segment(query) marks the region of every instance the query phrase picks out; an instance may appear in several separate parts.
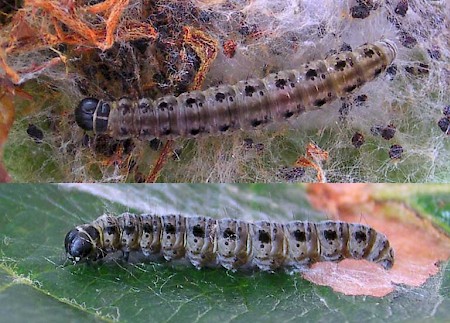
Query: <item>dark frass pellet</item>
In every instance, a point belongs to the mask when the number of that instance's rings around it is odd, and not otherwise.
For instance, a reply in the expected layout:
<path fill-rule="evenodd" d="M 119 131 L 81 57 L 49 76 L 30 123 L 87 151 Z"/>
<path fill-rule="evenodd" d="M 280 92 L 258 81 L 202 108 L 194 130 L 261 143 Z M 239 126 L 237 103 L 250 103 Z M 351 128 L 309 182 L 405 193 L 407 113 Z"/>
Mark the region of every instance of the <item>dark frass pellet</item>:
<path fill-rule="evenodd" d="M 350 8 L 351 17 L 359 19 L 363 19 L 367 18 L 370 14 L 371 9 L 370 8 L 370 7 L 363 3 L 356 5 Z"/>
<path fill-rule="evenodd" d="M 244 138 L 243 141 L 243 145 L 245 149 L 251 149 L 253 146 L 254 142 L 252 138 Z"/>
<path fill-rule="evenodd" d="M 403 147 L 397 144 L 395 144 L 391 146 L 389 152 L 389 157 L 392 159 L 401 159 L 403 152 L 404 152 Z"/>
<path fill-rule="evenodd" d="M 345 103 L 344 101 L 339 109 L 339 113 L 341 117 L 346 117 L 349 113 L 351 108 L 351 104 L 350 103 L 345 101 Z"/>
<path fill-rule="evenodd" d="M 136 183 L 144 183 L 145 181 L 145 177 L 143 173 L 141 172 L 136 172 L 134 176 L 134 179 Z"/>
<path fill-rule="evenodd" d="M 136 39 L 138 40 L 131 41 L 131 43 L 141 54 L 145 54 L 145 52 L 147 49 L 150 43 L 148 39 L 142 38 L 140 39 Z"/>
<path fill-rule="evenodd" d="M 443 111 L 442 111 L 445 116 L 450 117 L 450 105 L 449 105 L 445 107 L 444 107 Z"/>
<path fill-rule="evenodd" d="M 162 141 L 157 138 L 155 138 L 149 141 L 149 145 L 152 150 L 157 151 L 161 149 L 162 147 L 162 143 L 163 145 Z"/>
<path fill-rule="evenodd" d="M 255 150 L 258 152 L 263 152 L 265 148 L 264 144 L 262 143 L 258 143 L 254 145 Z"/>
<path fill-rule="evenodd" d="M 42 143 L 42 142 L 44 135 L 43 131 L 35 125 L 33 124 L 29 124 L 27 130 L 26 130 L 28 135 L 37 143 Z"/>
<path fill-rule="evenodd" d="M 438 121 L 438 125 L 441 130 L 447 135 L 449 135 L 450 133 L 450 121 L 449 117 L 443 117 Z"/>
<path fill-rule="evenodd" d="M 405 47 L 410 49 L 414 47 L 417 43 L 417 39 L 410 34 L 404 31 L 400 33 L 399 37 L 401 44 Z"/>
<path fill-rule="evenodd" d="M 298 181 L 303 177 L 305 173 L 305 169 L 302 167 L 290 167 L 286 166 L 281 168 L 280 168 L 277 173 L 277 177 L 284 180 L 288 182 L 294 182 Z"/>
<path fill-rule="evenodd" d="M 383 139 L 388 140 L 392 139 L 394 137 L 396 130 L 395 126 L 394 126 L 391 124 L 385 127 L 381 130 L 381 135 Z"/>
<path fill-rule="evenodd" d="M 391 64 L 386 70 L 386 74 L 388 78 L 388 79 L 393 80 L 397 73 L 397 69 L 398 69 L 396 64 Z"/>
<path fill-rule="evenodd" d="M 135 146 L 135 145 L 132 139 L 127 139 L 123 141 L 122 142 L 123 148 L 124 150 L 124 154 L 130 154 L 133 150 Z"/>
<path fill-rule="evenodd" d="M 436 48 L 432 48 L 427 50 L 429 57 L 433 59 L 438 60 L 441 58 L 441 54 L 440 50 Z"/>
<path fill-rule="evenodd" d="M 395 9 L 395 13 L 403 17 L 405 16 L 408 10 L 408 0 L 400 0 L 397 4 L 397 5 Z"/>
<path fill-rule="evenodd" d="M 405 71 L 410 74 L 416 76 L 420 76 L 429 74 L 430 68 L 428 64 L 420 63 L 418 65 L 408 66 L 405 67 Z"/>
<path fill-rule="evenodd" d="M 362 95 L 358 95 L 354 100 L 354 102 L 358 105 L 362 105 L 362 103 L 367 101 L 368 97 L 367 95 L 363 94 Z"/>
<path fill-rule="evenodd" d="M 350 52 L 352 51 L 352 47 L 348 44 L 344 42 L 340 48 L 340 51 L 345 52 Z"/>
<path fill-rule="evenodd" d="M 364 137 L 361 133 L 357 132 L 353 135 L 353 136 L 351 140 L 355 148 L 359 148 L 363 145 L 365 141 Z"/>

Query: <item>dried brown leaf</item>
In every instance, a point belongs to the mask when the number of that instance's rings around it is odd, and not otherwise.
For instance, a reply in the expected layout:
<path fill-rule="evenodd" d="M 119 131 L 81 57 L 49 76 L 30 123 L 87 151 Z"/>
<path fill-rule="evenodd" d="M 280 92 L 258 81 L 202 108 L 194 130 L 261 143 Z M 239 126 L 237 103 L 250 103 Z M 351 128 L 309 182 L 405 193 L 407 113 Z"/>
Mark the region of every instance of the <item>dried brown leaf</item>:
<path fill-rule="evenodd" d="M 304 278 L 317 284 L 329 286 L 335 290 L 350 295 L 368 295 L 380 297 L 392 292 L 397 284 L 402 284 L 416 287 L 422 285 L 429 277 L 438 273 L 440 262 L 447 261 L 450 257 L 450 238 L 432 225 L 429 221 L 401 202 L 383 201 L 377 201 L 372 196 L 372 186 L 364 184 L 312 184 L 307 187 L 311 203 L 317 208 L 326 211 L 331 218 L 351 222 L 361 222 L 371 226 L 388 237 L 395 252 L 395 265 L 389 272 L 374 264 L 365 261 L 345 260 L 338 264 L 326 263 L 317 263 L 308 271 L 303 274 Z"/>
<path fill-rule="evenodd" d="M 3 147 L 7 139 L 9 131 L 14 120 L 15 112 L 13 102 L 13 94 L 11 91 L 10 83 L 9 85 L 6 81 L 0 79 L 0 182 L 7 182 L 11 180 L 7 172 L 2 163 L 3 155 Z"/>

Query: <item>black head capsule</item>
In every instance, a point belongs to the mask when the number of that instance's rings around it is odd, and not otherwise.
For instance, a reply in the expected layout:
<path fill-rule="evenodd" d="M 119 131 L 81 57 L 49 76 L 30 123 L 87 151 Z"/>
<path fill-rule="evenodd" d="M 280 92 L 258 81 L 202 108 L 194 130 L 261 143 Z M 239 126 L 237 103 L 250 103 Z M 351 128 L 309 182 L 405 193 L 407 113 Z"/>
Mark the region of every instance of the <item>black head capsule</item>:
<path fill-rule="evenodd" d="M 109 116 L 110 112 L 110 105 L 106 102 L 93 98 L 86 98 L 81 100 L 79 104 L 75 110 L 75 118 L 77 125 L 83 129 L 88 131 L 92 131 L 92 130 L 96 133 L 103 133 L 107 131 L 108 121 Z"/>
<path fill-rule="evenodd" d="M 97 240 L 98 230 L 91 226 L 85 230 L 81 230 L 77 228 L 72 230 L 68 232 L 65 238 L 65 249 L 67 258 L 75 264 L 76 263 L 90 259 L 95 260 L 99 257 L 97 248 L 95 245 L 95 241 Z"/>
<path fill-rule="evenodd" d="M 99 100 L 92 98 L 86 98 L 81 100 L 79 104 L 75 110 L 75 119 L 78 126 L 85 130 L 90 131 L 94 130 L 94 120 L 93 122 L 95 112 L 98 106 Z"/>

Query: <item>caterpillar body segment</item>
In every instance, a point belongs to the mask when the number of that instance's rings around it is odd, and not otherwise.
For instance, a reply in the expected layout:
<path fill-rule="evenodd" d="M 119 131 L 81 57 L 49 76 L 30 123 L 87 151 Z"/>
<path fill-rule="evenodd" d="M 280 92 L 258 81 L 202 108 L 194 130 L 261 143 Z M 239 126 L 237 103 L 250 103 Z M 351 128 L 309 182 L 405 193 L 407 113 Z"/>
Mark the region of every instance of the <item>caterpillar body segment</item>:
<path fill-rule="evenodd" d="M 377 234 L 373 247 L 370 251 L 368 256 L 366 258 L 367 260 L 378 263 L 384 267 L 388 267 L 392 265 L 390 259 L 394 257 L 394 252 L 392 248 L 391 248 L 387 239 L 382 237 Z"/>
<path fill-rule="evenodd" d="M 90 98 L 83 99 L 75 110 L 76 123 L 85 130 L 92 130 L 96 133 L 106 133 L 115 138 L 120 139 L 135 137 L 142 139 L 188 137 L 226 133 L 239 130 L 259 129 L 267 124 L 286 121 L 306 111 L 317 109 L 339 97 L 343 97 L 380 75 L 395 60 L 397 49 L 390 40 L 382 40 L 372 44 L 366 44 L 357 48 L 352 52 L 344 52 L 330 56 L 324 60 L 310 62 L 297 69 L 270 74 L 266 78 L 243 80 L 234 85 L 221 85 L 204 90 L 183 93 L 177 97 L 170 95 L 154 100 L 144 98 L 137 100 L 126 98 L 111 102 Z"/>
<path fill-rule="evenodd" d="M 349 226 L 348 237 L 348 251 L 352 253 L 348 255 L 348 256 L 354 259 L 359 259 L 368 258 L 369 254 L 371 250 L 368 246 L 374 246 L 375 240 L 378 235 L 376 231 L 370 227 L 358 224 L 352 225 L 354 226 Z M 375 246 L 374 248 L 378 249 L 379 247 Z"/>
<path fill-rule="evenodd" d="M 288 259 L 290 265 L 297 268 L 307 267 L 307 266 L 320 260 L 320 251 L 319 242 L 317 238 L 316 224 L 308 221 L 297 221 L 293 222 L 290 222 L 284 225 L 285 235 L 288 242 Z"/>
<path fill-rule="evenodd" d="M 329 261 L 338 262 L 345 258 L 364 259 L 380 264 L 384 269 L 390 269 L 394 262 L 394 253 L 386 236 L 365 225 L 335 221 L 310 222 L 306 221 L 295 221 L 284 223 L 266 221 L 248 222 L 236 219 L 215 219 L 201 216 L 187 217 L 180 215 L 165 215 L 145 214 L 139 215 L 125 213 L 117 217 L 110 215 L 103 215 L 91 223 L 78 226 L 67 234 L 65 240 L 65 247 L 68 259 L 75 263 L 90 260 L 96 260 L 116 251 L 123 251 L 126 260 L 130 252 L 140 252 L 146 256 L 159 256 L 169 261 L 187 258 L 196 268 L 219 265 L 231 270 L 256 267 L 264 271 L 273 271 L 280 268 L 302 269 L 318 261 Z"/>
<path fill-rule="evenodd" d="M 142 225 L 142 235 L 140 241 L 140 249 L 145 256 L 150 256 L 148 255 L 159 253 L 161 249 L 161 234 L 162 230 L 161 217 L 156 215 L 148 214 L 142 214 L 140 217 Z"/>
<path fill-rule="evenodd" d="M 329 221 L 325 221 L 316 224 L 316 228 L 318 240 L 318 243 L 320 247 L 320 261 L 339 261 L 345 258 L 350 258 L 350 255 L 348 253 L 348 229 L 349 225 L 344 222 Z"/>
<path fill-rule="evenodd" d="M 161 239 L 162 253 L 164 258 L 168 261 L 176 259 L 183 258 L 185 254 L 186 250 L 185 246 L 186 224 L 186 218 L 180 215 L 162 215 L 161 218 L 162 228 Z"/>
<path fill-rule="evenodd" d="M 258 221 L 250 225 L 252 230 L 252 241 L 253 263 L 260 269 L 266 271 L 274 270 L 283 266 L 285 263 L 287 256 L 288 245 L 286 239 L 284 231 L 284 225 L 279 223 L 264 221 Z"/>
<path fill-rule="evenodd" d="M 252 250 L 252 243 L 249 230 L 249 223 L 240 220 L 227 218 L 225 219 L 217 220 L 217 228 L 215 238 L 217 245 L 217 257 L 218 263 L 222 265 L 225 268 L 231 270 L 237 269 L 244 266 L 249 263 Z"/>
<path fill-rule="evenodd" d="M 111 215 L 103 215 L 97 219 L 92 223 L 92 227 L 96 229 L 99 233 L 99 240 L 102 244 L 102 249 L 107 253 L 111 252 L 116 250 L 117 246 L 122 244 L 120 240 L 122 235 L 121 227 L 118 219 L 121 218 L 128 217 L 127 212 L 120 217 L 115 217 Z M 124 249 L 126 250 L 128 246 L 123 245 Z M 86 230 L 90 229 L 88 225 Z M 86 227 L 84 224 L 82 227 Z"/>
<path fill-rule="evenodd" d="M 215 235 L 217 223 L 214 219 L 207 217 L 187 217 L 186 220 L 187 224 L 186 239 L 187 256 L 192 264 L 197 268 L 200 268 L 212 263 L 216 262 L 216 242 Z"/>

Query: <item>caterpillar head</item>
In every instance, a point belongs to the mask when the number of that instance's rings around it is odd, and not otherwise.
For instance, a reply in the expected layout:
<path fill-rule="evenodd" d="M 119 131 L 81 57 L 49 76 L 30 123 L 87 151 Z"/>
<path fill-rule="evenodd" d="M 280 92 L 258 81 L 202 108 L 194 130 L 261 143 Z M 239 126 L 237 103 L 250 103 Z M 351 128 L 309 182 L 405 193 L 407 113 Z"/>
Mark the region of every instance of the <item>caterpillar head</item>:
<path fill-rule="evenodd" d="M 97 133 L 101 133 L 106 132 L 108 123 L 108 119 L 110 111 L 110 107 L 108 103 L 102 101 L 94 98 L 86 98 L 81 100 L 79 104 L 75 110 L 75 119 L 78 126 L 83 129 L 89 131 L 93 131 Z"/>
<path fill-rule="evenodd" d="M 90 225 L 75 228 L 68 232 L 65 238 L 65 247 L 67 259 L 71 261 L 75 264 L 81 262 L 89 260 L 96 260 L 102 257 L 103 252 L 98 246 L 100 235 L 97 229 Z"/>

